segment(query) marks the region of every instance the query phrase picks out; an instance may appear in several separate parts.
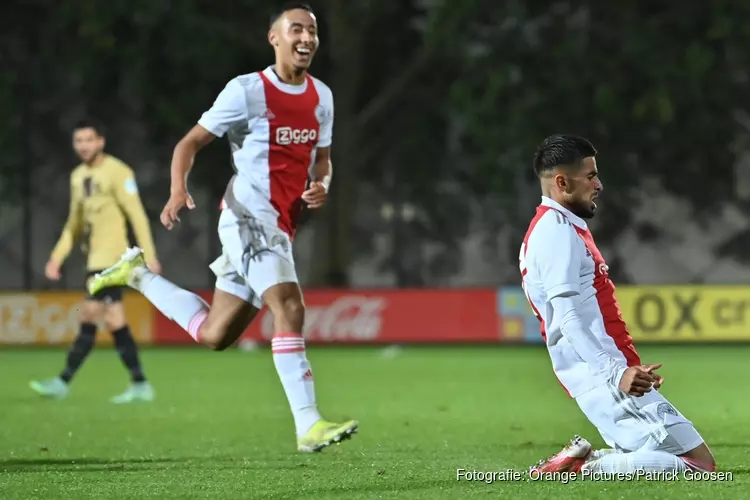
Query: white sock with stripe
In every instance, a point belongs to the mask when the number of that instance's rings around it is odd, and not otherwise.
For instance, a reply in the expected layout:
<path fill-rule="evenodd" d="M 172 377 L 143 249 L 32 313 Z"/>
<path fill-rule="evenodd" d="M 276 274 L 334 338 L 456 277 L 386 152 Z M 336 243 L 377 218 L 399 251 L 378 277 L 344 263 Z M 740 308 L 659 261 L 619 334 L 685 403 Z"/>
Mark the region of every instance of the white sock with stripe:
<path fill-rule="evenodd" d="M 164 278 L 145 269 L 139 272 L 137 276 L 133 276 L 132 287 L 139 291 L 165 316 L 179 324 L 194 340 L 199 341 L 199 331 L 208 314 L 209 306 L 200 296 L 181 288 Z"/>
<path fill-rule="evenodd" d="M 272 348 L 274 364 L 286 394 L 294 419 L 297 436 L 302 437 L 321 417 L 317 409 L 313 379 L 310 364 L 306 357 L 305 342 L 301 334 L 295 333 L 282 333 L 274 335 L 272 342 Z"/>
<path fill-rule="evenodd" d="M 675 471 L 680 473 L 686 471 L 686 463 L 679 457 L 663 451 L 636 451 L 628 453 L 608 453 L 595 460 L 590 461 L 583 465 L 582 470 L 590 470 L 595 472 L 612 473 L 631 473 L 640 470 L 648 472 L 656 472 L 665 471 L 670 472 Z"/>

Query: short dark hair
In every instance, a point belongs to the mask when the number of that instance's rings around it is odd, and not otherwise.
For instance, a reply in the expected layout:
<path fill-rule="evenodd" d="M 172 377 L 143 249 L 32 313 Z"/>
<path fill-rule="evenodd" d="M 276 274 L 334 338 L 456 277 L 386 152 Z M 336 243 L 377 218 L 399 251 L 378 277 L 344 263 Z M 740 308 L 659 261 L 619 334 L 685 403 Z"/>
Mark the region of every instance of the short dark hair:
<path fill-rule="evenodd" d="M 596 156 L 597 151 L 589 140 L 581 137 L 569 135 L 558 135 L 548 136 L 538 147 L 534 156 L 534 161 L 533 163 L 535 175 L 540 176 L 560 166 L 579 166 L 584 158 Z"/>
<path fill-rule="evenodd" d="M 99 137 L 106 137 L 106 131 L 104 126 L 101 121 L 91 117 L 87 117 L 79 120 L 74 124 L 73 131 L 89 128 L 93 129 Z"/>
<path fill-rule="evenodd" d="M 279 18 L 281 18 L 283 14 L 289 11 L 297 9 L 301 9 L 306 11 L 313 15 L 314 13 L 312 7 L 308 4 L 300 2 L 294 2 L 290 1 L 283 4 L 271 14 L 269 26 L 273 26 Z"/>

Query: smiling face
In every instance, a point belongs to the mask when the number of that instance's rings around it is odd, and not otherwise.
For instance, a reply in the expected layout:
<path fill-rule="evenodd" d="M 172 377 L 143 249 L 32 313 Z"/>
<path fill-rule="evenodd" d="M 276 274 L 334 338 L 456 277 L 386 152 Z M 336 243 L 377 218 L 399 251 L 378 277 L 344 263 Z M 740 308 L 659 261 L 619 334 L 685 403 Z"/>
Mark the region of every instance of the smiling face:
<path fill-rule="evenodd" d="M 312 13 L 300 8 L 287 10 L 277 19 L 269 32 L 268 38 L 275 51 L 277 64 L 293 69 L 298 73 L 304 72 L 308 69 L 317 50 L 319 43 L 316 18 Z"/>

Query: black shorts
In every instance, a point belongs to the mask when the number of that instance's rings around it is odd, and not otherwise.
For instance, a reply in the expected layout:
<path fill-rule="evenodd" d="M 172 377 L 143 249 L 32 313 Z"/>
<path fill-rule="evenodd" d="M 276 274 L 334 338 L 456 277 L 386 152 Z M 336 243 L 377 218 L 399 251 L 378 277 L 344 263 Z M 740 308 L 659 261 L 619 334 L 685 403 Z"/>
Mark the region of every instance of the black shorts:
<path fill-rule="evenodd" d="M 92 296 L 88 290 L 88 284 L 91 278 L 96 274 L 102 271 L 89 271 L 86 276 L 85 287 L 85 299 L 110 303 L 117 302 L 121 302 L 123 297 L 123 292 L 126 287 L 119 286 L 113 287 L 108 287 L 101 290 L 96 294 Z"/>

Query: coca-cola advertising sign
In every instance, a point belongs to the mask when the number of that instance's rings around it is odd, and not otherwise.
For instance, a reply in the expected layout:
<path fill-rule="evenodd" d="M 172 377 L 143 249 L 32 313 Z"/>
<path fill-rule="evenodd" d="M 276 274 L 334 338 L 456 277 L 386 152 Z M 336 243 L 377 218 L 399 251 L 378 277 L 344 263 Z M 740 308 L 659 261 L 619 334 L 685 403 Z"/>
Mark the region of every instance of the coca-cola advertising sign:
<path fill-rule="evenodd" d="M 347 291 L 310 290 L 304 292 L 306 311 L 303 333 L 308 343 L 357 343 L 361 344 L 495 342 L 500 342 L 502 335 L 497 310 L 497 292 L 493 289 L 473 290 L 403 290 Z M 180 327 L 158 313 L 154 330 L 157 343 L 189 343 L 193 341 Z M 269 342 L 273 335 L 273 317 L 268 309 L 264 308 L 242 337 L 262 342 Z M 203 298 L 210 301 L 210 294 L 202 293 Z"/>
<path fill-rule="evenodd" d="M 351 295 L 344 295 L 333 298 L 329 304 L 311 305 L 306 306 L 303 334 L 306 339 L 327 342 L 341 341 L 348 342 L 367 342 L 376 340 L 381 332 L 383 321 L 383 312 L 387 305 L 386 299 L 379 296 Z M 273 335 L 273 316 L 268 309 L 264 309 L 257 320 L 259 324 L 260 329 L 250 327 L 249 338 L 255 338 L 259 336 L 269 341 Z"/>

